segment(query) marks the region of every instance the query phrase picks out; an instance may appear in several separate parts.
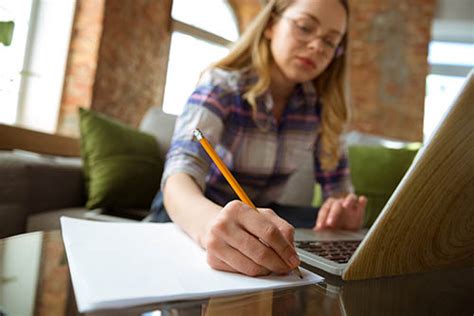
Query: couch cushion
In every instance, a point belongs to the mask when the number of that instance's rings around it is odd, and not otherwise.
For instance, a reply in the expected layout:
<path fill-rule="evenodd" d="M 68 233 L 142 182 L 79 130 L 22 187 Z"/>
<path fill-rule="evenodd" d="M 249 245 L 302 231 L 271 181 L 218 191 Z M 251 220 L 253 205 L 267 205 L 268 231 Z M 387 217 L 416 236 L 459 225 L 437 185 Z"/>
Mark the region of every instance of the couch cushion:
<path fill-rule="evenodd" d="M 16 150 L 14 151 L 0 151 L 0 238 L 24 232 L 26 223 L 26 219 L 28 215 L 51 209 L 80 206 L 85 204 L 85 198 L 81 162 L 79 158 L 61 158 Z"/>
<path fill-rule="evenodd" d="M 60 218 L 63 216 L 74 218 L 85 219 L 86 217 L 87 209 L 79 207 L 80 208 L 70 208 L 55 210 L 51 210 L 47 212 L 32 215 L 28 216 L 27 220 L 26 231 L 28 232 L 39 231 L 43 231 L 60 230 Z"/>
<path fill-rule="evenodd" d="M 131 208 L 149 208 L 151 202 L 159 187 L 160 179 L 162 173 L 163 163 L 159 156 L 158 146 L 154 137 L 127 126 L 113 119 L 92 111 L 80 109 L 81 156 L 83 157 L 85 175 L 88 198 L 86 206 L 90 209 L 102 207 L 111 210 L 117 210 Z"/>
<path fill-rule="evenodd" d="M 356 194 L 361 195 L 365 195 L 368 199 L 365 215 L 364 222 L 365 227 L 371 226 L 408 169 L 412 162 L 421 144 L 417 143 L 413 143 L 402 148 L 390 148 L 382 146 L 353 145 L 349 147 L 349 160 L 351 168 L 351 174 L 352 180 Z"/>
<path fill-rule="evenodd" d="M 148 209 L 134 209 L 124 210 L 116 214 L 111 215 L 106 213 L 101 209 L 96 209 L 91 211 L 83 207 L 73 208 L 57 209 L 42 213 L 28 216 L 27 221 L 26 232 L 57 230 L 61 228 L 60 223 L 60 217 L 65 216 L 73 218 L 112 222 L 136 222 L 145 218 L 148 214 Z"/>
<path fill-rule="evenodd" d="M 139 126 L 139 130 L 154 136 L 158 144 L 159 151 L 161 160 L 165 161 L 167 152 L 170 146 L 171 141 L 174 130 L 176 120 L 177 116 L 169 114 L 163 112 L 161 107 L 151 106 L 143 118 Z"/>

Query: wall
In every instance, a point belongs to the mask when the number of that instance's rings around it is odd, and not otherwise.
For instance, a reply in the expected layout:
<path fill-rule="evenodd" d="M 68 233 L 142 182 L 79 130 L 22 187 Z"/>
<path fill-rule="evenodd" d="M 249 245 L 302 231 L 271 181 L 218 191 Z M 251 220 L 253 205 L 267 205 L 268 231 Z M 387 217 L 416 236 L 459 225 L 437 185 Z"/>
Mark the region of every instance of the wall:
<path fill-rule="evenodd" d="M 148 108 L 153 105 L 160 104 L 163 93 L 170 40 L 169 23 L 171 11 L 171 0 L 124 0 L 118 1 L 108 0 L 105 7 L 102 40 L 99 52 L 97 73 L 96 75 L 91 108 L 98 111 L 120 119 L 131 126 L 137 126 Z"/>
<path fill-rule="evenodd" d="M 57 130 L 59 134 L 77 137 L 79 135 L 78 120 L 78 107 L 90 108 L 92 100 L 92 91 L 95 80 L 98 58 L 98 54 L 103 25 L 102 27 L 105 4 L 105 0 L 80 0 L 76 2 L 76 8 L 69 50 L 69 55 L 66 70 L 62 97 Z"/>
<path fill-rule="evenodd" d="M 235 14 L 237 20 L 239 24 L 238 28 L 241 34 L 246 26 L 251 22 L 253 17 L 258 13 L 261 8 L 259 1 L 255 0 L 228 0 L 231 7 Z"/>
<path fill-rule="evenodd" d="M 62 135 L 79 136 L 78 121 L 78 107 L 90 108 L 107 114 L 133 126 L 137 126 L 149 106 L 161 104 L 163 96 L 170 39 L 169 24 L 171 5 L 171 0 L 81 0 L 77 2 L 73 34 L 71 40 L 69 57 L 57 132 Z"/>
<path fill-rule="evenodd" d="M 422 140 L 425 87 L 425 78 L 428 71 L 427 54 L 431 25 L 437 0 L 401 0 L 397 1 L 353 0 L 351 4 L 351 18 L 349 64 L 351 101 L 354 111 L 352 128 L 364 132 L 407 140 Z M 97 57 L 91 52 L 87 77 L 76 81 L 78 77 L 77 63 L 71 62 L 68 71 L 70 81 L 66 86 L 60 120 L 60 131 L 65 133 L 77 125 L 76 111 L 77 105 L 88 107 L 115 117 L 132 126 L 137 126 L 149 106 L 161 105 L 165 82 L 170 40 L 169 23 L 172 0 L 99 0 L 104 3 L 103 14 L 103 26 L 97 24 L 100 18 L 87 22 L 95 25 L 95 30 L 104 29 Z M 242 1 L 228 0 L 236 12 L 242 29 L 260 8 L 260 0 L 248 0 Z M 83 29 L 78 18 L 75 35 L 77 41 Z M 93 60 L 97 60 L 97 71 L 93 77 L 94 69 Z M 91 92 L 80 92 L 81 85 Z M 92 2 L 95 0 L 82 0 L 78 3 Z M 96 33 L 91 38 L 99 38 Z M 74 45 L 70 50 L 74 55 Z M 86 60 L 83 55 L 79 60 Z"/>
<path fill-rule="evenodd" d="M 353 128 L 360 131 L 411 141 L 421 141 L 423 136 L 423 116 L 425 89 L 425 79 L 428 72 L 428 65 L 427 58 L 431 27 L 435 8 L 435 0 L 410 0 L 387 1 L 366 0 L 351 2 L 351 37 L 349 57 L 350 83 L 351 98 L 354 112 Z"/>
<path fill-rule="evenodd" d="M 428 45 L 430 41 L 431 27 L 436 7 L 436 0 L 392 0 L 388 1 L 366 0 L 352 0 L 350 4 L 351 15 L 350 28 L 350 42 L 348 55 L 348 69 L 350 84 L 350 101 L 353 111 L 353 117 L 351 128 L 363 132 L 410 141 L 421 141 L 423 137 L 423 119 L 425 88 L 425 79 L 428 72 Z M 245 0 L 241 3 L 234 0 L 229 0 L 241 22 L 241 29 L 251 20 L 250 16 L 258 12 L 252 8 L 260 7 L 258 0 Z"/>

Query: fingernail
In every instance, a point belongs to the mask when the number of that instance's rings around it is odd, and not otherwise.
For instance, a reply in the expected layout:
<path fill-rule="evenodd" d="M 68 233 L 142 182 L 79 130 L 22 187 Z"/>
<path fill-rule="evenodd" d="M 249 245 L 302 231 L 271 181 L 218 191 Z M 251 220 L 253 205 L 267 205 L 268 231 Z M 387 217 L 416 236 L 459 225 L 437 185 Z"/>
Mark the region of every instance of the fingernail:
<path fill-rule="evenodd" d="M 332 225 L 334 221 L 334 218 L 330 217 L 330 219 L 329 217 L 327 221 L 328 225 Z"/>
<path fill-rule="evenodd" d="M 298 266 L 300 262 L 300 261 L 297 255 L 294 255 L 289 258 L 289 263 L 290 261 L 291 266 Z"/>

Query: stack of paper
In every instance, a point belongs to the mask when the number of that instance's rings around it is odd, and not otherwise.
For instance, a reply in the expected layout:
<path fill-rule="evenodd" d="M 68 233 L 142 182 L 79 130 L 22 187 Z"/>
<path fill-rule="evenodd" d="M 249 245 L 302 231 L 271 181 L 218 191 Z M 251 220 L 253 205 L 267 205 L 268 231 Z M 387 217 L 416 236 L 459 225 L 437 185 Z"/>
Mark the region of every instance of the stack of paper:
<path fill-rule="evenodd" d="M 109 223 L 88 221 L 62 217 L 61 221 L 62 233 L 68 259 L 74 290 L 79 311 L 83 312 L 107 308 L 119 308 L 150 303 L 176 300 L 206 298 L 212 296 L 243 293 L 259 290 L 282 288 L 321 282 L 321 277 L 301 268 L 304 278 L 301 279 L 292 273 L 286 276 L 248 277 L 240 274 L 217 271 L 209 267 L 206 261 L 206 253 L 174 224 L 136 223 Z"/>

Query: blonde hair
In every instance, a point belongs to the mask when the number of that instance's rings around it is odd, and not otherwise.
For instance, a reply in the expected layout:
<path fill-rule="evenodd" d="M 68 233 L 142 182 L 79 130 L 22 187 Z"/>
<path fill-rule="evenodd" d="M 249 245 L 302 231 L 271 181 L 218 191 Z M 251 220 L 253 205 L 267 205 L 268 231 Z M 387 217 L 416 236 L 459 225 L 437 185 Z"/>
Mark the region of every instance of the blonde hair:
<path fill-rule="evenodd" d="M 273 22 L 271 17 L 282 14 L 291 4 L 292 0 L 270 0 L 254 19 L 232 48 L 227 56 L 210 66 L 228 70 L 235 70 L 252 69 L 258 76 L 257 82 L 248 88 L 242 97 L 248 101 L 252 108 L 255 117 L 257 110 L 257 104 L 256 99 L 267 91 L 271 82 L 270 69 L 271 56 L 269 40 L 264 36 L 264 32 L 269 23 Z M 313 80 L 318 95 L 323 101 L 322 116 L 321 120 L 320 159 L 322 169 L 326 171 L 335 169 L 340 158 L 341 136 L 349 119 L 349 110 L 345 96 L 344 85 L 346 64 L 345 55 L 333 58 L 333 59 L 325 71 Z M 346 51 L 347 43 L 347 36 L 345 35 L 341 43 L 341 48 Z M 346 1 L 341 1 L 348 15 L 349 13 Z"/>

